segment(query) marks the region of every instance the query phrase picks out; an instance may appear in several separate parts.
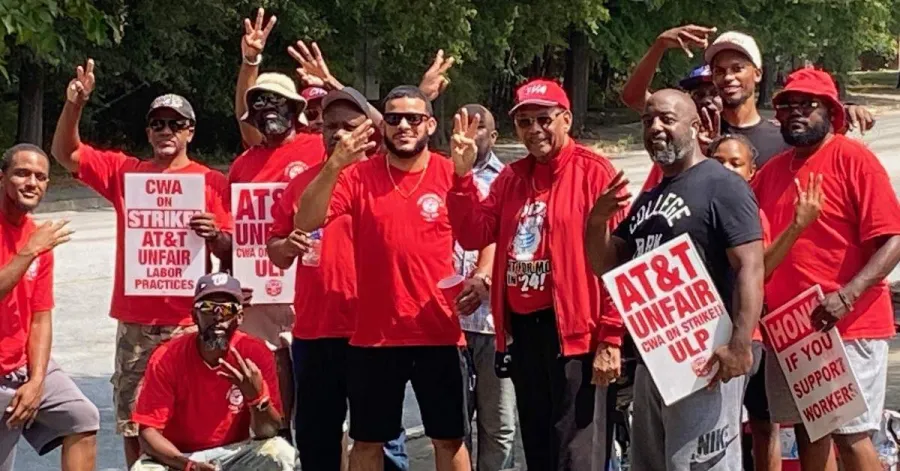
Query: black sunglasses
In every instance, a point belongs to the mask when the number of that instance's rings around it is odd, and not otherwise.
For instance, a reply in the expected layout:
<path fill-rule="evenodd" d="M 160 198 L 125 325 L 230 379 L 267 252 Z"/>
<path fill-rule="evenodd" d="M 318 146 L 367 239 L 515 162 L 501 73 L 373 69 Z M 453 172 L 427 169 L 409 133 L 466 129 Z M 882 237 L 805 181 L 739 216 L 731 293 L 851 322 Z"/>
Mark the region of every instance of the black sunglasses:
<path fill-rule="evenodd" d="M 178 119 L 153 119 L 149 121 L 148 126 L 153 132 L 161 132 L 167 127 L 174 132 L 178 132 L 191 127 L 192 125 L 192 121 L 185 118 L 180 118 Z"/>
<path fill-rule="evenodd" d="M 799 110 L 805 114 L 809 114 L 821 106 L 820 102 L 812 100 L 804 100 L 806 101 L 794 102 L 782 102 L 774 105 L 776 111 L 788 111 Z"/>
<path fill-rule="evenodd" d="M 543 116 L 515 118 L 515 123 L 517 127 L 525 129 L 530 128 L 536 121 L 540 128 L 546 128 L 559 116 L 564 113 L 561 112 L 551 116 L 547 115 Z"/>
<path fill-rule="evenodd" d="M 276 107 L 284 105 L 288 101 L 286 97 L 272 93 L 260 93 L 253 99 L 252 108 L 258 110 L 265 108 L 270 105 Z"/>
<path fill-rule="evenodd" d="M 405 119 L 410 126 L 417 126 L 429 118 L 430 116 L 426 114 L 412 113 L 384 113 L 383 118 L 384 122 L 391 126 L 398 126 Z"/>

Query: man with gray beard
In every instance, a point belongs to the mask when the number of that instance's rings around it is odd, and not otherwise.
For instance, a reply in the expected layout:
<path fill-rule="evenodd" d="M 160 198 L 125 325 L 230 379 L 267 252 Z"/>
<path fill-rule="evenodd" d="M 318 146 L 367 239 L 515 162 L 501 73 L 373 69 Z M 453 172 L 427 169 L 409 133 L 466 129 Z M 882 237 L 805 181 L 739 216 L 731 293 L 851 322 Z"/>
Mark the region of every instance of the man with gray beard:
<path fill-rule="evenodd" d="M 660 471 L 671 469 L 735 470 L 741 467 L 740 427 L 742 398 L 754 360 L 751 348 L 751 338 L 761 313 L 764 275 L 762 233 L 756 201 L 747 183 L 738 175 L 701 153 L 698 139 L 700 120 L 696 107 L 688 95 L 668 88 L 650 96 L 642 118 L 645 147 L 653 160 L 662 170 L 664 177 L 660 184 L 637 197 L 628 216 L 611 235 L 607 223 L 623 203 L 618 191 L 628 184 L 621 171 L 596 202 L 589 219 L 586 246 L 595 273 L 600 276 L 619 265 L 648 252 L 685 233 L 689 235 L 700 254 L 734 324 L 730 341 L 716 350 L 705 367 L 719 366 L 709 386 L 671 405 L 664 405 L 658 389 L 641 358 L 635 373 L 632 465 L 633 469 Z M 608 383 L 619 374 L 620 365 L 609 362 L 599 380 Z"/>

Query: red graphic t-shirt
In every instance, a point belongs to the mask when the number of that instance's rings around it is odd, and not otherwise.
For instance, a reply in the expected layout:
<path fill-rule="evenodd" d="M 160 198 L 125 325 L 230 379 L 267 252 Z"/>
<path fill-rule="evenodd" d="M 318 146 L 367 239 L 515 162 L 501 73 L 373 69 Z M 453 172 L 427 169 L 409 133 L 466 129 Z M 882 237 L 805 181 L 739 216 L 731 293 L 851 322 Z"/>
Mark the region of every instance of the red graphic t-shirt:
<path fill-rule="evenodd" d="M 221 366 L 213 367 L 204 362 L 198 350 L 197 332 L 180 336 L 158 347 L 150 359 L 138 396 L 132 420 L 141 426 L 158 429 L 183 454 L 241 442 L 250 438 L 250 410 L 240 390 L 227 379 L 217 374 Z M 258 366 L 268 387 L 272 407 L 280 412 L 282 407 L 273 355 L 263 342 L 238 331 L 231 340 L 231 344 L 245 360 L 251 360 Z M 225 360 L 235 367 L 238 362 L 230 350 Z"/>
<path fill-rule="evenodd" d="M 795 178 L 805 183 L 810 173 L 822 174 L 825 202 L 818 218 L 801 235 L 785 258 L 766 282 L 766 303 L 772 311 L 814 285 L 819 284 L 826 295 L 848 284 L 860 271 L 879 248 L 879 239 L 900 234 L 900 206 L 887 173 L 877 158 L 864 144 L 841 135 L 836 135 L 805 161 L 796 160 L 792 149 L 771 159 L 759 172 L 752 182 L 760 207 L 769 219 L 772 234 L 781 234 L 790 224 L 794 218 Z M 854 304 L 854 310 L 836 324 L 843 340 L 892 338 L 894 334 L 893 311 L 887 283 L 883 279 L 864 292 Z"/>
<path fill-rule="evenodd" d="M 52 252 L 48 251 L 36 257 L 23 276 L 8 295 L 0 301 L 0 376 L 6 375 L 27 364 L 27 345 L 34 313 L 48 311 L 54 308 L 53 285 L 53 268 L 54 260 Z M 37 227 L 28 216 L 21 225 L 17 226 L 8 221 L 4 215 L 0 214 L 0 230 L 2 230 L 2 243 L 0 243 L 0 266 L 6 266 L 25 245 Z"/>
<path fill-rule="evenodd" d="M 299 132 L 292 141 L 276 148 L 270 148 L 260 145 L 252 147 L 236 158 L 229 170 L 228 179 L 229 183 L 270 183 L 287 182 L 311 167 L 323 161 L 325 156 L 325 150 L 321 134 L 314 134 Z"/>
<path fill-rule="evenodd" d="M 115 208 L 117 216 L 115 277 L 110 312 L 110 316 L 123 322 L 151 325 L 192 325 L 191 312 L 193 300 L 191 296 L 124 296 L 124 249 L 125 245 L 124 174 L 131 173 L 203 174 L 205 178 L 206 211 L 215 215 L 219 229 L 226 232 L 233 232 L 233 223 L 227 204 L 228 183 L 224 175 L 201 164 L 193 161 L 185 167 L 173 170 L 160 168 L 148 161 L 144 161 L 117 151 L 104 151 L 82 144 L 78 151 L 79 155 L 78 178 L 110 202 Z"/>

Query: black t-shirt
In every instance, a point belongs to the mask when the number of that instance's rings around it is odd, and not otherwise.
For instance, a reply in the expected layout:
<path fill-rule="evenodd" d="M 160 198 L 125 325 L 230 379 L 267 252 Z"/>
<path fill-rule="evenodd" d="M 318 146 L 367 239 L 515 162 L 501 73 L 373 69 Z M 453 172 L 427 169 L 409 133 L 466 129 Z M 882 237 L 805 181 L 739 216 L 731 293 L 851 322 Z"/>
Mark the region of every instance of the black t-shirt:
<path fill-rule="evenodd" d="M 661 183 L 651 190 L 641 194 L 635 201 L 628 216 L 615 230 L 614 235 L 624 240 L 636 258 L 685 233 L 691 237 L 728 311 L 731 312 L 734 276 L 725 250 L 762 238 L 758 204 L 750 187 L 742 178 L 713 159 L 706 159 L 678 175 L 664 178 Z"/>
<path fill-rule="evenodd" d="M 764 164 L 778 154 L 791 148 L 784 140 L 780 128 L 778 124 L 766 119 L 762 119 L 759 123 L 746 127 L 738 127 L 730 125 L 723 120 L 721 124 L 721 133 L 739 134 L 744 135 L 753 145 L 756 149 L 758 154 L 756 161 L 757 168 L 761 168 Z"/>

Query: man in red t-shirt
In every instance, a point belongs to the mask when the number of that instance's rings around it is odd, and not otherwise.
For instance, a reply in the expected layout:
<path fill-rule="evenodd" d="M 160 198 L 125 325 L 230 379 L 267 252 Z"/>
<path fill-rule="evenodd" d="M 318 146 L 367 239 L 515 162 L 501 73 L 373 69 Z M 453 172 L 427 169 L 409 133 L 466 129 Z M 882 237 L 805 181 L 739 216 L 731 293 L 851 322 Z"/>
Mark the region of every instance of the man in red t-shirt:
<path fill-rule="evenodd" d="M 5 413 L 0 428 L 0 471 L 11 471 L 14 467 L 16 444 L 23 435 L 38 454 L 43 455 L 62 445 L 61 469 L 65 471 L 94 470 L 96 457 L 96 433 L 99 428 L 99 412 L 74 383 L 50 358 L 52 338 L 53 280 L 54 259 L 52 249 L 68 241 L 72 231 L 66 228 L 67 221 L 47 221 L 37 226 L 29 215 L 40 203 L 49 182 L 50 158 L 39 148 L 30 144 L 19 144 L 7 150 L 0 161 L 0 277 L 0 407 Z"/>
<path fill-rule="evenodd" d="M 132 467 L 132 471 L 162 471 L 166 469 L 209 471 L 293 471 L 296 462 L 297 452 L 287 441 L 277 436 L 282 420 L 279 386 L 272 355 L 264 343 L 237 330 L 242 319 L 244 298 L 239 281 L 224 272 L 202 276 L 198 281 L 191 313 L 198 331 L 183 335 L 159 347 L 152 355 L 133 415 L 133 421 L 139 425 L 142 448 L 146 455 Z"/>
<path fill-rule="evenodd" d="M 154 100 L 147 115 L 147 137 L 153 149 L 153 158 L 142 160 L 119 151 L 102 151 L 81 142 L 78 130 L 80 115 L 94 88 L 94 62 L 89 59 L 86 67 L 78 67 L 76 76 L 67 87 L 67 98 L 54 134 L 52 152 L 57 161 L 95 191 L 111 202 L 116 210 L 117 226 L 115 275 L 110 315 L 119 321 L 116 342 L 115 372 L 112 379 L 118 433 L 124 434 L 126 462 L 131 465 L 140 453 L 136 425 L 131 422 L 131 414 L 138 384 L 141 379 L 151 352 L 159 343 L 177 334 L 192 324 L 189 314 L 191 296 L 125 296 L 125 175 L 132 173 L 202 174 L 205 178 L 205 213 L 193 216 L 189 227 L 206 241 L 207 249 L 226 265 L 230 263 L 232 222 L 226 206 L 228 183 L 222 174 L 190 159 L 187 154 L 187 145 L 193 138 L 196 120 L 194 110 L 185 98 L 175 95 L 163 95 Z"/>
<path fill-rule="evenodd" d="M 350 215 L 356 267 L 359 311 L 348 354 L 348 385 L 351 419 L 350 436 L 355 440 L 350 459 L 351 470 L 382 470 L 382 444 L 397 437 L 401 422 L 405 384 L 411 381 L 419 404 L 427 436 L 432 437 L 438 469 L 469 469 L 469 455 L 462 441 L 468 431 L 466 400 L 467 379 L 462 354 L 464 340 L 457 316 L 436 285 L 440 280 L 453 274 L 452 255 L 454 242 L 445 203 L 452 181 L 453 166 L 449 160 L 428 150 L 428 140 L 437 127 L 430 101 L 418 87 L 401 85 L 390 92 L 384 100 L 383 132 L 386 153 L 358 162 L 373 145 L 371 121 L 341 138 L 349 143 L 351 151 L 332 155 L 302 194 L 294 227 L 307 233 L 340 221 L 342 215 Z"/>
<path fill-rule="evenodd" d="M 464 109 L 455 118 L 452 152 L 455 172 L 448 202 L 452 225 L 464 250 L 478 250 L 496 242 L 491 301 L 495 321 L 498 376 L 513 378 L 528 469 L 588 470 L 604 460 L 602 451 L 592 449 L 595 426 L 605 429 L 605 415 L 599 414 L 595 423 L 595 401 L 575 398 L 594 398 L 597 389 L 592 382 L 592 363 L 617 351 L 624 331 L 620 317 L 610 307 L 598 278 L 592 273 L 585 252 L 586 213 L 616 174 L 608 160 L 569 138 L 572 121 L 570 101 L 558 82 L 537 78 L 521 85 L 516 91 L 515 104 L 511 112 L 519 138 L 530 154 L 505 168 L 492 184 L 488 198 L 481 199 L 471 173 L 476 155 L 475 137 L 481 117 L 470 118 Z M 626 213 L 621 211 L 609 222 L 611 230 Z M 605 388 L 601 388 L 597 400 L 605 400 Z M 503 359 L 511 359 L 511 368 Z"/>
<path fill-rule="evenodd" d="M 308 125 L 304 128 L 309 132 L 317 134 L 322 134 L 324 122 L 323 117 L 323 101 L 328 92 L 324 88 L 316 86 L 310 86 L 302 89 L 301 96 L 307 101 L 307 106 L 304 113 Z"/>
<path fill-rule="evenodd" d="M 870 438 L 871 433 L 879 429 L 886 392 L 888 340 L 894 336 L 893 311 L 885 278 L 900 258 L 900 208 L 888 175 L 876 157 L 864 144 L 835 133 L 845 127 L 845 113 L 832 78 L 825 71 L 800 69 L 787 77 L 784 90 L 773 98 L 783 138 L 793 148 L 772 159 L 755 177 L 753 186 L 761 208 L 769 219 L 773 233 L 782 232 L 793 220 L 794 180 L 807 181 L 811 173 L 822 175 L 821 189 L 825 199 L 821 217 L 803 232 L 783 261 L 773 272 L 766 285 L 766 302 L 771 309 L 777 308 L 812 286 L 820 285 L 825 295 L 820 307 L 812 315 L 813 324 L 823 331 L 837 326 L 843 340 L 849 361 L 868 407 L 867 412 L 836 429 L 829 437 L 810 443 L 784 377 L 773 354 L 766 357 L 766 388 L 773 423 L 795 425 L 804 469 L 824 469 L 832 439 L 837 443 L 841 461 L 847 469 L 880 469 L 879 460 Z"/>

